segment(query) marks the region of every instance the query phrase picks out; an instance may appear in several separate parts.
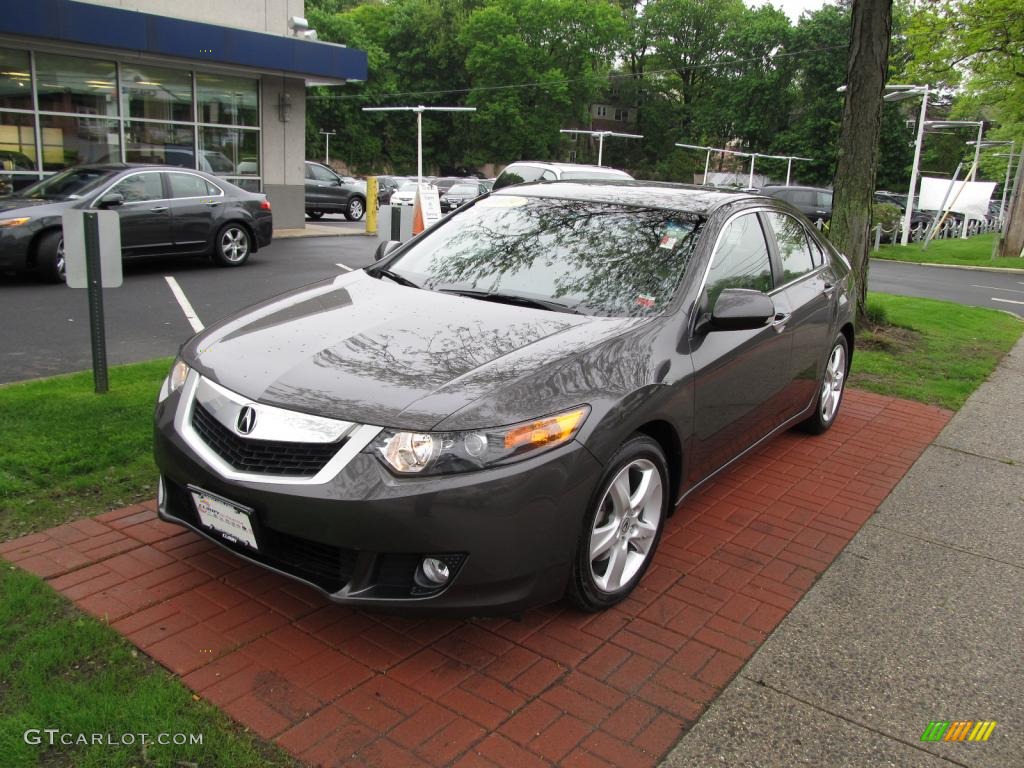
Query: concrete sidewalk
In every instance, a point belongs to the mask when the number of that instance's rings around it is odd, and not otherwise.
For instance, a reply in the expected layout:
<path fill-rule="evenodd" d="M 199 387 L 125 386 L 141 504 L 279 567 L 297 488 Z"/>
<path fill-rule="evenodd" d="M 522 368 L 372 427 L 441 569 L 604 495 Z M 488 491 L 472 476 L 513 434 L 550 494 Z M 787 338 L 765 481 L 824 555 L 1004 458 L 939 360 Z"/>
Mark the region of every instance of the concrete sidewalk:
<path fill-rule="evenodd" d="M 686 768 L 709 766 L 1019 766 L 1024 764 L 1024 426 L 1024 339 L 958 413 L 820 579 L 665 760 L 663 766 Z M 999 722 L 987 743 L 920 741 L 930 721 L 993 720 Z"/>

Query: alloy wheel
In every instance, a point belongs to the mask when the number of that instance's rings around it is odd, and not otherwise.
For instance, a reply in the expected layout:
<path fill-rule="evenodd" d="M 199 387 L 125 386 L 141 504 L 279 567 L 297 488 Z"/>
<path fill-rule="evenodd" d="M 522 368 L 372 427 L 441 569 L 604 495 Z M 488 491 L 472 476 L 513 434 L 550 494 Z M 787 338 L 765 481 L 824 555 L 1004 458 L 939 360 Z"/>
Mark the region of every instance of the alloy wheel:
<path fill-rule="evenodd" d="M 820 400 L 821 418 L 823 422 L 828 423 L 833 419 L 838 409 L 844 387 L 846 368 L 846 357 L 844 347 L 838 343 L 833 349 L 828 361 L 824 375 Z"/>
<path fill-rule="evenodd" d="M 249 242 L 248 237 L 245 231 L 238 227 L 229 227 L 222 233 L 220 244 L 220 250 L 225 260 L 231 263 L 237 263 L 245 259 L 248 254 L 249 246 Z"/>
<path fill-rule="evenodd" d="M 595 585 L 601 592 L 612 593 L 624 588 L 643 567 L 652 552 L 661 521 L 664 497 L 661 475 L 653 462 L 641 458 L 630 462 L 617 473 L 602 498 L 590 537 L 589 553 L 591 574 Z"/>
<path fill-rule="evenodd" d="M 60 282 L 66 282 L 66 267 L 64 241 L 62 237 L 58 243 L 56 252 L 55 263 L 56 274 Z"/>

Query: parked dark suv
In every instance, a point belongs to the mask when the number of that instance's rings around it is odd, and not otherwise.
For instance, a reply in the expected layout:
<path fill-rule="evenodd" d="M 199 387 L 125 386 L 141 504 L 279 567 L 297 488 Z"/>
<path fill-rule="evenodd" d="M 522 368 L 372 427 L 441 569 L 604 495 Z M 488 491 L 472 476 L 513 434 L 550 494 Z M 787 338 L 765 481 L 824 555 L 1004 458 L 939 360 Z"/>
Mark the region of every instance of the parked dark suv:
<path fill-rule="evenodd" d="M 365 213 L 366 199 L 366 186 L 364 182 L 349 178 L 343 178 L 326 166 L 306 160 L 305 167 L 305 208 L 307 216 L 313 219 L 319 219 L 325 213 L 342 213 L 348 221 L 359 221 Z"/>
<path fill-rule="evenodd" d="M 828 223 L 832 214 L 832 207 L 833 193 L 831 189 L 806 186 L 792 186 L 772 185 L 760 188 L 759 193 L 784 200 L 798 209 L 813 222 L 820 220 Z"/>

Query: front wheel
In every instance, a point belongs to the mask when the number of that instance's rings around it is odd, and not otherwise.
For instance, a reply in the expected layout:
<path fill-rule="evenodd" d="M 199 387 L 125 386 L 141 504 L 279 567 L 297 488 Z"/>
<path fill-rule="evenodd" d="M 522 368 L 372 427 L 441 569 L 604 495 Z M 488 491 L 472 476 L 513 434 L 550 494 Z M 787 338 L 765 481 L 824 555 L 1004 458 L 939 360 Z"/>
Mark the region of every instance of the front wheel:
<path fill-rule="evenodd" d="M 66 282 L 66 269 L 64 243 L 62 231 L 58 229 L 45 233 L 40 239 L 37 246 L 36 256 L 38 272 L 40 279 L 46 282 L 57 283 Z"/>
<path fill-rule="evenodd" d="M 657 442 L 647 436 L 637 434 L 627 441 L 609 463 L 585 517 L 573 564 L 573 570 L 567 597 L 582 610 L 595 611 L 610 607 L 624 600 L 639 582 L 653 557 L 669 510 L 669 490 L 667 465 L 663 451 Z"/>
<path fill-rule="evenodd" d="M 358 197 L 352 197 L 347 206 L 344 214 L 346 219 L 350 221 L 358 221 L 363 217 L 365 210 L 365 205 L 363 199 Z"/>
<path fill-rule="evenodd" d="M 236 267 L 245 264 L 249 257 L 251 248 L 249 234 L 245 227 L 237 223 L 228 223 L 219 230 L 214 246 L 214 260 L 218 265 L 228 267 Z"/>
<path fill-rule="evenodd" d="M 815 405 L 815 411 L 800 426 L 805 431 L 811 434 L 822 434 L 832 426 L 838 413 L 842 400 L 849 364 L 848 344 L 844 335 L 840 334 L 833 343 L 825 368 Z"/>

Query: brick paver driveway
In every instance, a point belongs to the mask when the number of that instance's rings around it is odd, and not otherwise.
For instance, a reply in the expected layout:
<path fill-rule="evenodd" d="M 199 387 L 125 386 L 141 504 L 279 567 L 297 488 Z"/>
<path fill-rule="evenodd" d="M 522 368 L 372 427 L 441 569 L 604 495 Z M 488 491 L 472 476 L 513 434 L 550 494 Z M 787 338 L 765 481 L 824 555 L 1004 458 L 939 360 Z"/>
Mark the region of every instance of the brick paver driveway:
<path fill-rule="evenodd" d="M 0 545 L 0 555 L 39 575 L 87 611 L 106 620 L 156 660 L 181 676 L 186 684 L 245 725 L 313 764 L 385 766 L 444 765 L 489 766 L 578 765 L 649 766 L 657 763 L 834 558 L 948 421 L 948 411 L 850 390 L 835 428 L 822 437 L 783 434 L 690 499 L 669 522 L 653 565 L 633 597 L 616 609 L 590 616 L 557 605 L 508 619 L 444 620 L 369 613 L 333 605 L 311 589 L 248 564 L 194 534 L 156 520 L 151 503 L 76 522 Z"/>

